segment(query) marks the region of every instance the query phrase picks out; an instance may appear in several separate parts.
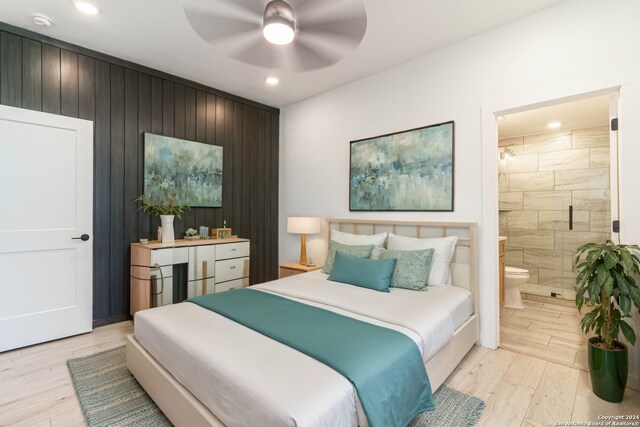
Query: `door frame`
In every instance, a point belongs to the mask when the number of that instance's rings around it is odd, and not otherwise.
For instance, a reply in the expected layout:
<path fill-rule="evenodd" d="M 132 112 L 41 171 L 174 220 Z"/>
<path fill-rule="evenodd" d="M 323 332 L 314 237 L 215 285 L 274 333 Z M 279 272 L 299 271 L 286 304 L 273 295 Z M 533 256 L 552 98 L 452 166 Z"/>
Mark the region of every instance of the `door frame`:
<path fill-rule="evenodd" d="M 597 81 L 581 82 L 567 86 L 549 89 L 533 93 L 529 93 L 508 99 L 487 103 L 482 106 L 481 118 L 482 126 L 481 144 L 482 180 L 482 226 L 479 231 L 479 271 L 482 290 L 479 303 L 481 316 L 480 335 L 480 342 L 482 346 L 495 349 L 500 345 L 500 311 L 498 281 L 499 260 L 498 249 L 499 222 L 498 197 L 498 138 L 497 117 L 552 105 L 596 96 L 617 94 L 620 100 L 620 89 L 626 82 L 634 82 L 637 77 L 628 71 L 622 77 L 618 75 L 606 77 Z M 621 140 L 618 135 L 618 144 Z"/>
<path fill-rule="evenodd" d="M 617 92 L 611 94 L 609 100 L 609 131 L 610 149 L 609 153 L 610 159 L 610 202 L 611 222 L 615 221 L 620 219 L 620 179 L 619 170 L 620 166 L 619 161 L 619 134 L 618 130 L 612 130 L 611 123 L 614 118 L 618 118 L 620 110 L 620 94 L 618 90 Z M 621 244 L 620 231 L 614 232 L 612 228 L 610 233 L 612 242 Z"/>

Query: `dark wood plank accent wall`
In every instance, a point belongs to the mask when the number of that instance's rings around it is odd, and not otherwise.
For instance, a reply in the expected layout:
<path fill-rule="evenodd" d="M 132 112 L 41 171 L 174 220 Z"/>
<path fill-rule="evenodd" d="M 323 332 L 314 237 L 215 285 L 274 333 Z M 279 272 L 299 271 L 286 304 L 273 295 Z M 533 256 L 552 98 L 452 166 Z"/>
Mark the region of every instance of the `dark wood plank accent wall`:
<path fill-rule="evenodd" d="M 138 211 L 133 198 L 143 192 L 143 132 L 149 132 L 223 146 L 223 208 L 193 208 L 175 223 L 176 236 L 182 236 L 186 228 L 202 225 L 221 227 L 224 219 L 238 236 L 251 239 L 251 284 L 259 283 L 277 278 L 278 226 L 278 162 L 279 110 L 248 100 L 134 64 L 0 23 L 0 104 L 91 120 L 94 122 L 94 325 L 100 325 L 127 319 L 129 309 L 129 244 L 141 238 L 156 238 L 158 219 Z"/>

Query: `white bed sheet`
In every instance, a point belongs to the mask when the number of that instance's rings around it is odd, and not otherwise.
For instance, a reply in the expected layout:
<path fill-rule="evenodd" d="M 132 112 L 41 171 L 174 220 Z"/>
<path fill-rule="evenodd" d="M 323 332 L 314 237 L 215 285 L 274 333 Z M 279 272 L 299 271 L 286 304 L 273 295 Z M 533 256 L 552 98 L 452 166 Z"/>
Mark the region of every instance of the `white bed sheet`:
<path fill-rule="evenodd" d="M 348 380 L 330 368 L 310 357 L 194 304 L 183 303 L 137 312 L 134 335 L 151 355 L 228 427 L 255 426 L 305 426 L 322 427 L 366 425 L 366 417 L 361 413 L 354 388 Z M 462 317 L 464 306 L 470 307 L 468 292 L 458 288 L 431 289 L 422 292 L 394 289 L 388 294 L 326 281 L 326 275 L 314 272 L 259 285 L 253 288 L 274 293 L 402 332 L 415 341 L 426 361 L 450 340 Z"/>
<path fill-rule="evenodd" d="M 419 292 L 405 289 L 391 288 L 391 292 L 399 296 L 414 299 L 430 299 L 447 308 L 452 317 L 453 323 L 456 330 L 466 322 L 473 313 L 473 298 L 471 292 L 464 289 L 453 286 L 448 286 L 444 287 L 429 287 L 428 292 Z"/>
<path fill-rule="evenodd" d="M 254 286 L 253 288 L 271 292 L 286 297 L 295 299 L 371 323 L 397 330 L 412 338 L 419 347 L 425 363 L 452 339 L 454 331 L 472 315 L 472 296 L 470 292 L 453 286 L 441 288 L 430 287 L 427 291 L 415 291 L 398 288 L 390 288 L 389 294 L 326 280 L 328 276 L 320 270 Z"/>

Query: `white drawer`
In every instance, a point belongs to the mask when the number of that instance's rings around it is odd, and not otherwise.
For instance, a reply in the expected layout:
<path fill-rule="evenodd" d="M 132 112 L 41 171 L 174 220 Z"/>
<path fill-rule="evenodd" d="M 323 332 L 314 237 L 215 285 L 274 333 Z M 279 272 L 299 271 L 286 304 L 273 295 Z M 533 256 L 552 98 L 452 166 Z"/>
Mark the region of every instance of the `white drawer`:
<path fill-rule="evenodd" d="M 189 258 L 189 248 L 176 248 L 156 249 L 151 251 L 151 265 L 158 264 L 162 266 L 167 265 L 179 264 L 183 263 L 187 263 Z"/>
<path fill-rule="evenodd" d="M 216 259 L 219 260 L 244 257 L 248 257 L 250 253 L 250 242 L 240 242 L 238 243 L 233 243 L 221 244 L 217 245 L 216 252 Z"/>
<path fill-rule="evenodd" d="M 237 289 L 249 286 L 249 278 L 244 278 L 242 279 L 234 280 L 222 283 L 216 283 L 215 288 L 216 293 L 230 290 Z"/>
<path fill-rule="evenodd" d="M 209 294 L 215 292 L 215 283 L 214 278 L 208 278 L 208 279 L 189 281 L 187 285 L 188 298 L 199 296 L 204 294 Z M 204 284 L 204 289 L 202 288 Z"/>
<path fill-rule="evenodd" d="M 216 283 L 219 283 L 242 278 L 249 276 L 249 257 L 233 259 L 220 261 L 216 261 L 215 275 L 216 279 Z"/>
<path fill-rule="evenodd" d="M 215 245 L 208 245 L 206 246 L 201 246 L 189 247 L 188 281 L 205 278 L 212 277 L 215 275 Z"/>
<path fill-rule="evenodd" d="M 169 265 L 173 265 L 173 248 L 169 248 L 165 249 L 156 249 L 151 251 L 150 261 L 152 266 L 158 264 L 162 266 Z"/>
<path fill-rule="evenodd" d="M 173 251 L 173 264 L 178 264 L 187 263 L 189 258 L 189 249 L 188 247 L 184 247 L 182 248 L 174 248 Z"/>

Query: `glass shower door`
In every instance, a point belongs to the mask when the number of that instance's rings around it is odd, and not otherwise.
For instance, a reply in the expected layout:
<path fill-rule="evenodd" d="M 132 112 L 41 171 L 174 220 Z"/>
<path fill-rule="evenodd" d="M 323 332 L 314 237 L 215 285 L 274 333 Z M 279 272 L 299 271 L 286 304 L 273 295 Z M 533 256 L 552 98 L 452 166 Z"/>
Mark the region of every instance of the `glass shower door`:
<path fill-rule="evenodd" d="M 575 299 L 575 282 L 577 274 L 573 266 L 578 247 L 588 242 L 603 243 L 611 238 L 611 198 L 610 159 L 610 135 L 608 125 L 572 130 L 570 136 L 565 142 L 563 153 L 562 169 L 556 172 L 555 180 L 556 190 L 563 190 L 564 213 L 561 230 L 556 232 L 556 248 L 561 248 L 562 264 L 560 291 L 562 299 Z"/>

